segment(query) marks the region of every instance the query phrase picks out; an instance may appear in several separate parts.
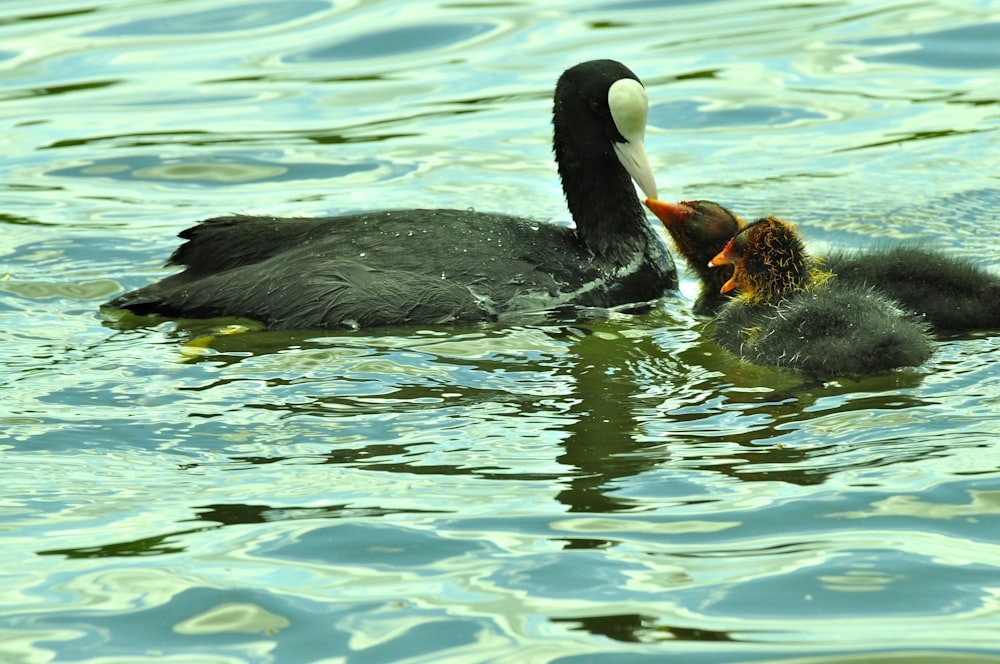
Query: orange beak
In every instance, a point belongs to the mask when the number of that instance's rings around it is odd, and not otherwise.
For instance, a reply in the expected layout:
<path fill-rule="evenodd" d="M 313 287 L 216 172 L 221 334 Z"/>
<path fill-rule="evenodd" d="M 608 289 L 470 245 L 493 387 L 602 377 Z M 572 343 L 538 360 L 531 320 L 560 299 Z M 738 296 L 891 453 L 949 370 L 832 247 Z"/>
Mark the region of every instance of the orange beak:
<path fill-rule="evenodd" d="M 724 283 L 720 290 L 721 293 L 727 293 L 738 287 L 737 279 L 740 267 L 739 257 L 734 248 L 734 241 L 731 239 L 719 254 L 718 254 L 709 261 L 709 267 L 716 267 L 730 264 L 734 266 L 733 274 L 729 280 Z"/>
<path fill-rule="evenodd" d="M 733 290 L 739 286 L 736 281 L 737 277 L 737 271 L 738 270 L 734 269 L 733 275 L 730 279 L 726 281 L 720 289 L 720 293 L 727 293 Z"/>
<path fill-rule="evenodd" d="M 650 211 L 668 228 L 673 225 L 679 225 L 683 223 L 687 217 L 691 215 L 694 211 L 692 207 L 684 203 L 674 204 L 661 201 L 654 199 L 646 199 L 645 204 Z"/>
<path fill-rule="evenodd" d="M 730 239 L 722 250 L 714 257 L 709 262 L 709 267 L 716 267 L 736 263 L 738 258 L 734 246 L 734 239 Z"/>

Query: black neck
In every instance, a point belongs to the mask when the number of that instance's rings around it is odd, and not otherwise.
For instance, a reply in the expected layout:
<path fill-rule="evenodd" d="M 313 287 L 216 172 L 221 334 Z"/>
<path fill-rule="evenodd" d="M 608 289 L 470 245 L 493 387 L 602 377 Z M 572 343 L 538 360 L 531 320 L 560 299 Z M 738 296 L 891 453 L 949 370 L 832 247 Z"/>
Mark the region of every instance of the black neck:
<path fill-rule="evenodd" d="M 575 150 L 564 145 L 556 148 L 556 155 L 566 200 L 582 242 L 597 256 L 603 258 L 618 266 L 624 266 L 635 260 L 636 253 L 645 253 L 654 237 L 630 177 L 609 147 L 607 154 L 591 155 L 572 154 Z"/>

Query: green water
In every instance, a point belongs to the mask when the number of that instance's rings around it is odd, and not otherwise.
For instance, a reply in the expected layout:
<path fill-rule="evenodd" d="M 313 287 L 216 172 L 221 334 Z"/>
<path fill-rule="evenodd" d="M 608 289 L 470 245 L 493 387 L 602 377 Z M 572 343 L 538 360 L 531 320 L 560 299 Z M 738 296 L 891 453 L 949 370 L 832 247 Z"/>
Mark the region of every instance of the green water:
<path fill-rule="evenodd" d="M 646 83 L 651 102 L 647 145 L 663 199 L 718 199 L 749 217 L 770 212 L 794 220 L 812 246 L 864 246 L 901 238 L 968 255 L 999 271 L 1000 4 L 993 2 L 440 2 L 12 2 L 0 3 L 0 114 L 3 161 L 0 255 L 0 446 L 5 464 L 0 510 L 0 662 L 122 662 L 972 662 L 1000 661 L 1000 334 L 940 336 L 926 365 L 884 376 L 824 382 L 742 364 L 710 342 L 690 308 L 694 282 L 647 314 L 453 329 L 395 329 L 336 334 L 258 332 L 206 338 L 203 323 L 116 324 L 98 305 L 115 294 L 159 279 L 178 232 L 202 218 L 235 212 L 314 216 L 393 207 L 474 207 L 569 223 L 549 150 L 551 88 L 560 71 L 582 60 L 607 56 L 626 62 Z"/>

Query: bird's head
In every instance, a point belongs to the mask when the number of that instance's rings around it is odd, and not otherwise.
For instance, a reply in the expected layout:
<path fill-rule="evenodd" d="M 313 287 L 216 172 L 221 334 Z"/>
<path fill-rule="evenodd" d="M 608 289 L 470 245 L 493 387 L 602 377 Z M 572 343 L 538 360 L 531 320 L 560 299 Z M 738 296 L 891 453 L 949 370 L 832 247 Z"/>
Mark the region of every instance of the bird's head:
<path fill-rule="evenodd" d="M 722 292 L 738 290 L 741 298 L 749 302 L 775 304 L 793 292 L 803 290 L 810 284 L 812 278 L 810 261 L 801 240 L 791 225 L 773 216 L 758 220 L 748 225 L 732 238 L 717 255 L 708 262 L 711 267 L 732 265 L 733 275 L 722 287 Z"/>

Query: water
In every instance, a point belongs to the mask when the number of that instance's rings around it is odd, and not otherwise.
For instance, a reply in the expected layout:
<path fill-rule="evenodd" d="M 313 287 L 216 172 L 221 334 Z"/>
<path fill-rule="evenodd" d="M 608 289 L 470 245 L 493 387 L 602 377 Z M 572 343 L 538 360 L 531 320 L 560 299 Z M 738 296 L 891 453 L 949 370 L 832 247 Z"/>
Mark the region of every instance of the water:
<path fill-rule="evenodd" d="M 0 559 L 0 662 L 496 662 L 1000 661 L 1000 337 L 986 332 L 940 337 L 926 366 L 860 381 L 819 381 L 739 364 L 707 340 L 689 309 L 693 283 L 654 312 L 589 320 L 453 329 L 402 329 L 322 335 L 261 332 L 207 337 L 203 322 L 116 327 L 97 307 L 113 294 L 157 280 L 178 233 L 197 219 L 236 211 L 308 216 L 389 207 L 443 206 L 505 211 L 568 224 L 551 159 L 548 124 L 553 80 L 570 64 L 600 56 L 623 60 L 645 80 L 652 103 L 647 145 L 664 199 L 718 199 L 750 217 L 771 212 L 792 219 L 815 247 L 916 239 L 998 268 L 1000 3 L 982 2 L 440 2 L 24 2 L 0 4 L 0 112 L 4 160 L 0 282 L 3 481 Z"/>

